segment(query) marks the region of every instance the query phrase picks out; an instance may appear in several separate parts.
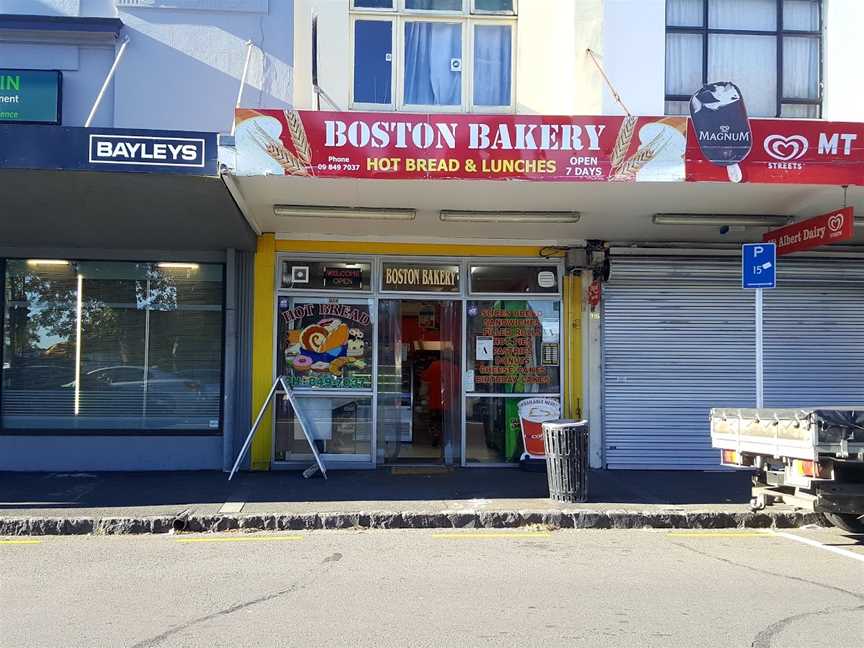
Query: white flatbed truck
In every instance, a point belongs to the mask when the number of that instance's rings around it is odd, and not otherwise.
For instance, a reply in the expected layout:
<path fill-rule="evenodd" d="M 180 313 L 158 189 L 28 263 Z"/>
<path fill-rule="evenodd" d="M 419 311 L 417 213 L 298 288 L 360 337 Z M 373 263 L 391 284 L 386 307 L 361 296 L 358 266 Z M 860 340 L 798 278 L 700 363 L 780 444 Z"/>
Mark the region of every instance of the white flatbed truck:
<path fill-rule="evenodd" d="M 848 531 L 864 533 L 864 410 L 845 407 L 821 407 L 796 409 L 771 409 L 713 408 L 710 415 L 712 445 L 721 450 L 721 465 L 753 469 L 753 496 L 750 507 L 757 510 L 778 501 L 806 510 L 823 513 L 832 524 Z"/>

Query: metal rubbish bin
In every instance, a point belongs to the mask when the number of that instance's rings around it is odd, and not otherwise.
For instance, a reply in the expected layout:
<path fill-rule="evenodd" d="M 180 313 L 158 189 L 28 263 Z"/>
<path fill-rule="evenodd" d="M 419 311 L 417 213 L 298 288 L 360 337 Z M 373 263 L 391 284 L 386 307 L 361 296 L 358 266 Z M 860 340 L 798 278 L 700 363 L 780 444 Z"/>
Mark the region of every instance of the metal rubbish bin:
<path fill-rule="evenodd" d="M 568 502 L 586 502 L 588 497 L 588 421 L 558 420 L 542 424 L 550 498 L 557 501 Z"/>

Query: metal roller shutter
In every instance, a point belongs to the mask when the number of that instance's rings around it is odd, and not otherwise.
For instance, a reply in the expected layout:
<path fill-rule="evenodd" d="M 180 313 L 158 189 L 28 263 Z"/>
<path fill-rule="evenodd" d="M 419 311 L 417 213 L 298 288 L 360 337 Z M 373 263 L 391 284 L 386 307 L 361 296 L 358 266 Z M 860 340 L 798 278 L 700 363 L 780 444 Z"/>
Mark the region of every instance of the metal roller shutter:
<path fill-rule="evenodd" d="M 824 259 L 820 262 L 784 258 L 778 262 L 778 288 L 764 291 L 764 355 L 765 359 L 764 400 L 766 406 L 775 407 L 850 405 L 861 407 L 864 403 L 864 260 Z"/>
<path fill-rule="evenodd" d="M 663 258 L 613 257 L 612 273 L 604 295 L 603 329 L 603 420 L 606 467 L 614 469 L 717 469 L 719 453 L 710 447 L 707 417 L 710 407 L 755 406 L 754 296 L 740 287 L 740 258 Z M 765 406 L 864 404 L 864 261 L 825 258 L 818 260 L 783 259 L 779 264 L 778 289 L 765 290 Z"/>
<path fill-rule="evenodd" d="M 755 388 L 753 297 L 740 289 L 739 266 L 735 259 L 653 259 L 624 257 L 613 260 L 612 273 L 604 295 L 603 330 L 604 379 L 603 422 L 607 468 L 616 469 L 701 469 L 718 467 L 718 452 L 711 448 L 707 424 L 708 409 L 713 406 L 753 405 Z"/>

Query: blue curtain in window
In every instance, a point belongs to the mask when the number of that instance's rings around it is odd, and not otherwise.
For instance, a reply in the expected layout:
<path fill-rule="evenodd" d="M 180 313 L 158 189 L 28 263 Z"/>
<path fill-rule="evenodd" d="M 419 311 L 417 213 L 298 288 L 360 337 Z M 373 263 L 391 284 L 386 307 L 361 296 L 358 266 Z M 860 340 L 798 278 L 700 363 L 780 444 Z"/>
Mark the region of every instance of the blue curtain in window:
<path fill-rule="evenodd" d="M 392 62 L 388 60 L 391 53 L 392 33 L 392 23 L 388 21 L 373 21 L 357 20 L 355 24 L 354 50 L 354 102 L 389 104 L 391 100 L 391 70 Z"/>
<path fill-rule="evenodd" d="M 493 25 L 482 26 L 478 25 L 475 29 L 474 52 L 474 104 L 478 106 L 506 106 L 510 104 L 511 88 L 511 26 Z"/>
<path fill-rule="evenodd" d="M 419 105 L 461 105 L 461 72 L 451 70 L 451 62 L 456 60 L 461 71 L 462 47 L 461 42 L 461 25 L 437 22 L 408 22 L 405 26 L 405 55 L 404 100 L 406 104 Z"/>

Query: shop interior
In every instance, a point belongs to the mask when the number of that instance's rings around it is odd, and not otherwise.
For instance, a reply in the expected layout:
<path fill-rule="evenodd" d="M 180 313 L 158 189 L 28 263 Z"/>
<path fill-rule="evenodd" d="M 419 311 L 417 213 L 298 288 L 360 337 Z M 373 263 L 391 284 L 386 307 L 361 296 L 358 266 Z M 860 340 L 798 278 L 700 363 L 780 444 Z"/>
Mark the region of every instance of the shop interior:
<path fill-rule="evenodd" d="M 461 345 L 461 302 L 452 300 L 428 301 L 396 299 L 379 301 L 379 435 L 379 461 L 386 463 L 437 463 L 453 461 L 459 439 L 461 387 L 460 377 Z"/>

